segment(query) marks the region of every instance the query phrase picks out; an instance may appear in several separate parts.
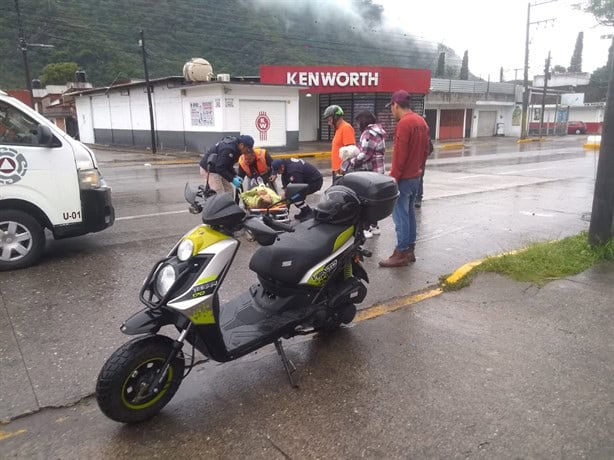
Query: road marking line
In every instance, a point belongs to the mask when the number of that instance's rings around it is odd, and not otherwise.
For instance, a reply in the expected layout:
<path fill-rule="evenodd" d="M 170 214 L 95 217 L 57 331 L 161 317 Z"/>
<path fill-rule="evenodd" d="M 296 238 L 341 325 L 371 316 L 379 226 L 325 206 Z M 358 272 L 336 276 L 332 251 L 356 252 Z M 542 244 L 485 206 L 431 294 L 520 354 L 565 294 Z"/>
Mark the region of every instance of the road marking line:
<path fill-rule="evenodd" d="M 377 304 L 357 312 L 354 322 L 366 321 L 400 309 L 408 307 L 419 302 L 439 295 L 444 292 L 438 288 L 423 293 L 402 297 L 389 302 Z"/>
<path fill-rule="evenodd" d="M 547 167 L 542 167 L 540 168 L 535 168 L 519 170 L 504 172 L 498 173 L 494 173 L 494 175 L 506 175 L 519 173 L 532 171 L 549 170 L 553 168 Z"/>
<path fill-rule="evenodd" d="M 130 220 L 142 218 L 146 218 L 153 217 L 169 215 L 179 214 L 188 212 L 188 210 L 182 210 L 178 211 L 173 211 L 157 213 L 147 214 L 143 215 L 127 216 L 116 218 L 115 221 Z"/>
<path fill-rule="evenodd" d="M 490 176 L 496 174 L 474 174 L 476 175 L 471 175 L 454 178 L 457 180 L 462 180 L 471 178 L 482 177 Z"/>
<path fill-rule="evenodd" d="M 520 211 L 520 214 L 531 216 L 542 217 L 554 217 L 554 215 L 552 214 L 548 214 L 538 213 L 526 211 Z"/>
<path fill-rule="evenodd" d="M 27 430 L 25 429 L 20 429 L 20 430 L 13 432 L 8 432 L 0 431 L 0 441 L 2 441 L 10 438 L 17 435 L 27 432 Z"/>

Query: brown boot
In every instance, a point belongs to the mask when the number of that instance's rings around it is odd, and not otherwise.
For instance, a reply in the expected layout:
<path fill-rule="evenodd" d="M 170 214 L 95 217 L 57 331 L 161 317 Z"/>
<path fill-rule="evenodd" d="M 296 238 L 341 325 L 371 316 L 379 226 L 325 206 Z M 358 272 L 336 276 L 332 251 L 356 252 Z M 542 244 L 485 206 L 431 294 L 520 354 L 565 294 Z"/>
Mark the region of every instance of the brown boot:
<path fill-rule="evenodd" d="M 382 267 L 399 267 L 408 265 L 409 261 L 407 256 L 404 251 L 400 251 L 395 249 L 392 255 L 388 259 L 380 261 L 379 264 Z"/>
<path fill-rule="evenodd" d="M 412 244 L 407 250 L 403 251 L 401 251 L 407 258 L 408 262 L 414 262 L 416 261 L 415 252 L 414 254 L 415 244 Z"/>

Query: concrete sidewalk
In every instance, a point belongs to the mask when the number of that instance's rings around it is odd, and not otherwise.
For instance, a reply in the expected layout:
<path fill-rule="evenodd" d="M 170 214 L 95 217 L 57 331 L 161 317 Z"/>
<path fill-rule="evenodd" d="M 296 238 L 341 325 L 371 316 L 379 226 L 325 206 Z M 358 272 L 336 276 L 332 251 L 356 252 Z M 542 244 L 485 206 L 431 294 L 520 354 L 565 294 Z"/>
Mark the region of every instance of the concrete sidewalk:
<path fill-rule="evenodd" d="M 459 291 L 444 293 L 367 321 L 360 321 L 332 337 L 290 342 L 285 348 L 301 373 L 300 389 L 290 391 L 274 349 L 225 365 L 203 364 L 184 382 L 174 400 L 153 421 L 139 426 L 123 427 L 105 418 L 90 397 L 69 408 L 50 409 L 6 423 L 0 433 L 0 458 L 44 458 L 51 452 L 58 458 L 134 458 L 136 445 L 139 457 L 172 456 L 178 458 L 488 458 L 613 458 L 614 409 L 611 402 L 614 394 L 614 304 L 614 261 L 539 288 L 492 274 L 481 274 L 470 286 Z M 154 442 L 141 442 L 153 436 Z"/>

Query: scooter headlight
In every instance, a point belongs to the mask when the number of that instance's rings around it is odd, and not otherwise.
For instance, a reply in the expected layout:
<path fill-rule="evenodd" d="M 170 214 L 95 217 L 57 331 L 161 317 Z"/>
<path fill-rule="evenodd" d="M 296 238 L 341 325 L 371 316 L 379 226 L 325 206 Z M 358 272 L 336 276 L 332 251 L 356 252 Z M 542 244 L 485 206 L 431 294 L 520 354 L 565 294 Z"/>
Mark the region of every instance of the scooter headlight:
<path fill-rule="evenodd" d="M 187 260 L 192 256 L 194 248 L 194 244 L 191 240 L 187 239 L 179 244 L 177 251 L 177 256 L 179 260 L 183 262 Z"/>
<path fill-rule="evenodd" d="M 158 294 L 162 297 L 166 295 L 174 283 L 176 279 L 176 274 L 175 269 L 171 264 L 166 264 L 159 270 L 156 276 L 156 289 Z"/>

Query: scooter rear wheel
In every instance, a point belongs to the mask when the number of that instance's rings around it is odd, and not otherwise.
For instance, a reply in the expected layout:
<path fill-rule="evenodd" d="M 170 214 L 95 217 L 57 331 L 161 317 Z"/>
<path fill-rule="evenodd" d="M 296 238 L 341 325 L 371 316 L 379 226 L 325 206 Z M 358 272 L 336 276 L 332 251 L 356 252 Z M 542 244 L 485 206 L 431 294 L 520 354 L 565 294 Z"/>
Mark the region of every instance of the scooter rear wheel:
<path fill-rule="evenodd" d="M 321 326 L 315 328 L 316 331 L 321 334 L 332 334 L 340 328 L 342 324 L 347 324 L 351 323 L 355 316 L 356 312 L 356 308 L 354 304 L 348 304 L 336 309 L 333 314 L 331 314 Z"/>
<path fill-rule="evenodd" d="M 97 402 L 102 412 L 111 419 L 123 423 L 136 423 L 144 421 L 156 415 L 173 397 L 182 381 L 185 364 L 182 352 L 172 361 L 159 393 L 152 392 L 153 383 L 158 377 L 164 363 L 172 350 L 173 342 L 170 338 L 158 335 L 150 335 L 137 338 L 125 344 L 113 353 L 106 362 L 101 370 L 97 380 L 96 393 Z"/>

